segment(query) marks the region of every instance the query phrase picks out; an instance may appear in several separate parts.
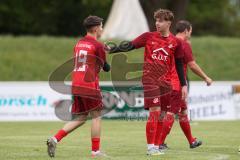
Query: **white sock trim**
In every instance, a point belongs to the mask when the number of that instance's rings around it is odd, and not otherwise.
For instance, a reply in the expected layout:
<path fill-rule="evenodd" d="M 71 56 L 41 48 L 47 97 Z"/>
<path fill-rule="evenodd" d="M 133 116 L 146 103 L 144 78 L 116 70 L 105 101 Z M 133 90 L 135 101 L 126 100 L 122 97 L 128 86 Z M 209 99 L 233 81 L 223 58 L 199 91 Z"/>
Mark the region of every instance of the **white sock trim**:
<path fill-rule="evenodd" d="M 160 147 L 158 145 L 154 145 L 154 148 L 157 149 Z"/>
<path fill-rule="evenodd" d="M 92 154 L 95 155 L 99 153 L 100 153 L 99 149 L 98 151 L 92 151 Z"/>
<path fill-rule="evenodd" d="M 52 137 L 53 141 L 56 143 L 58 143 L 57 139 L 54 137 Z"/>
<path fill-rule="evenodd" d="M 147 149 L 149 150 L 153 148 L 154 148 L 154 144 L 147 144 Z"/>

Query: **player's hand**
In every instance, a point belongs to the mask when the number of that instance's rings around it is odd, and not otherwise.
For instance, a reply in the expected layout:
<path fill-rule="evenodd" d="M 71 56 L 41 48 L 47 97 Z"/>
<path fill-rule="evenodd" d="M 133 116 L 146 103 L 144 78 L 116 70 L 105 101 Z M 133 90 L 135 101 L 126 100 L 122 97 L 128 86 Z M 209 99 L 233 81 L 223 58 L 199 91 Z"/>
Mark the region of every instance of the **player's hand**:
<path fill-rule="evenodd" d="M 206 77 L 205 81 L 208 87 L 209 86 L 213 83 L 211 82 L 213 82 L 211 78 L 207 77 Z"/>
<path fill-rule="evenodd" d="M 109 72 L 111 68 L 111 67 L 106 61 L 103 66 L 103 70 L 106 72 Z"/>
<path fill-rule="evenodd" d="M 116 44 L 112 42 L 106 42 L 105 45 L 105 50 L 110 54 L 115 53 L 115 51 L 116 51 L 118 47 L 117 44 Z"/>
<path fill-rule="evenodd" d="M 104 49 L 107 53 L 108 52 L 111 50 L 111 47 L 106 44 L 104 44 Z"/>
<path fill-rule="evenodd" d="M 182 87 L 182 92 L 181 90 L 182 94 L 182 100 L 185 100 L 186 102 L 188 94 L 188 90 L 187 85 L 183 86 Z"/>

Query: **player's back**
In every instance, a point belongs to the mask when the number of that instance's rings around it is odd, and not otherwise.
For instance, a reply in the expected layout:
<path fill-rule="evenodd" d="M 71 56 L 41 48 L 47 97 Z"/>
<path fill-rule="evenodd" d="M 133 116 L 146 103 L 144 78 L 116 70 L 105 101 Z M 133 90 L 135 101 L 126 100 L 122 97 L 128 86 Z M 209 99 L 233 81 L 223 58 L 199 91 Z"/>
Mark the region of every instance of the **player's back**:
<path fill-rule="evenodd" d="M 103 47 L 104 46 L 93 37 L 87 35 L 87 36 L 78 41 L 74 49 L 74 69 L 72 75 L 72 84 L 75 86 L 80 86 L 92 88 L 98 88 L 99 73 L 101 68 L 105 60 L 105 53 Z"/>
<path fill-rule="evenodd" d="M 183 45 L 184 56 L 183 60 L 184 68 L 184 76 L 187 77 L 187 64 L 192 61 L 194 60 L 193 54 L 192 52 L 192 48 L 190 44 L 185 40 L 181 40 Z"/>

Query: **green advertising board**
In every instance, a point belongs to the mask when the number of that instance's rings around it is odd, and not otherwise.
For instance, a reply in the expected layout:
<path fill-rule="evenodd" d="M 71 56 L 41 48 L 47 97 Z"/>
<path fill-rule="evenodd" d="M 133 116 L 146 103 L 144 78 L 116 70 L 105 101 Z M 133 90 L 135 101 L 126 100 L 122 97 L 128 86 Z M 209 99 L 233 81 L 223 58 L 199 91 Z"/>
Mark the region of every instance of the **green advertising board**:
<path fill-rule="evenodd" d="M 147 117 L 147 112 L 144 108 L 144 104 L 143 91 L 141 86 L 139 85 L 129 85 L 131 84 L 112 86 L 114 85 L 106 84 L 102 84 L 101 87 L 104 107 L 108 109 L 108 112 L 102 117 L 109 118 L 125 118 L 130 120 L 131 119 L 143 119 Z"/>

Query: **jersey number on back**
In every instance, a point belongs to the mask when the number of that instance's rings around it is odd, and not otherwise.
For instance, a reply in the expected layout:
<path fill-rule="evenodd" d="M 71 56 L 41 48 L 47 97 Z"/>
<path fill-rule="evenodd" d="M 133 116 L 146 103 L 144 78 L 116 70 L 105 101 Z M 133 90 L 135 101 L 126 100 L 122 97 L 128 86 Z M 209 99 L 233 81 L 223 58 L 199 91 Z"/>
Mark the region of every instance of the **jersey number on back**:
<path fill-rule="evenodd" d="M 83 50 L 79 50 L 79 52 L 77 52 L 77 54 L 75 58 L 75 66 L 74 71 L 82 71 L 82 72 L 86 70 L 86 65 L 87 55 L 87 51 Z"/>

